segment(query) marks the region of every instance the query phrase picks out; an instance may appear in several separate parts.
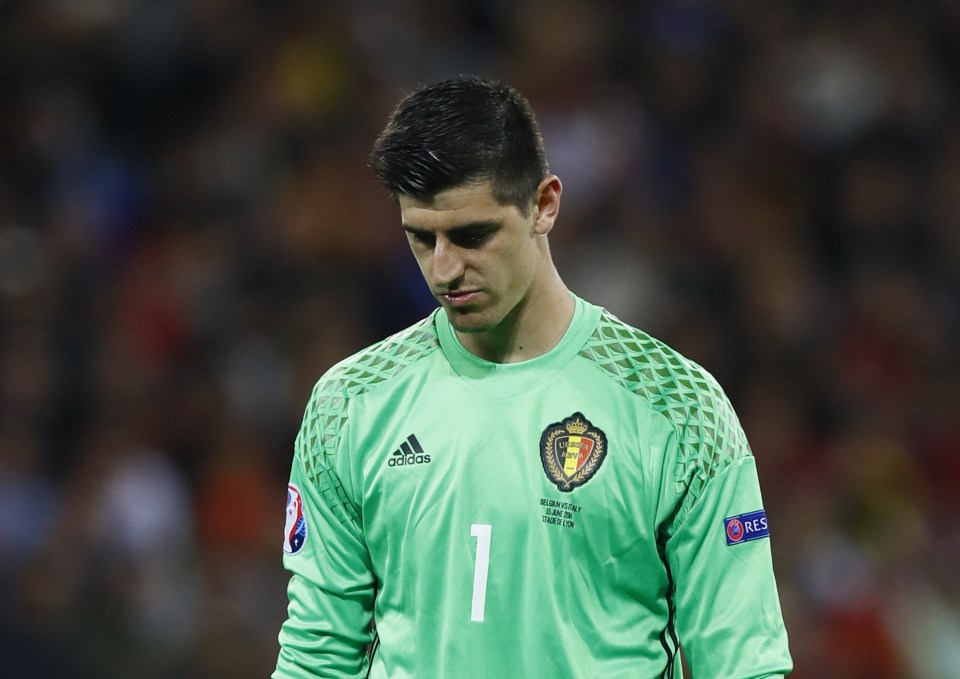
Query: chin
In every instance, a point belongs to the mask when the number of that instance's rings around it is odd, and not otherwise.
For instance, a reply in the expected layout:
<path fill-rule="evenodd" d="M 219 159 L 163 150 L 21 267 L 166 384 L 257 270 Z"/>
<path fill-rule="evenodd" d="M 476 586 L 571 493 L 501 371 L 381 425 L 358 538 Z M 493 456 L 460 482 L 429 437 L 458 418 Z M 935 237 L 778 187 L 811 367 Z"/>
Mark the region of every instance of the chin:
<path fill-rule="evenodd" d="M 457 332 L 474 334 L 488 331 L 498 326 L 499 320 L 491 319 L 490 315 L 479 312 L 462 311 L 445 308 L 445 311 L 452 326 Z"/>

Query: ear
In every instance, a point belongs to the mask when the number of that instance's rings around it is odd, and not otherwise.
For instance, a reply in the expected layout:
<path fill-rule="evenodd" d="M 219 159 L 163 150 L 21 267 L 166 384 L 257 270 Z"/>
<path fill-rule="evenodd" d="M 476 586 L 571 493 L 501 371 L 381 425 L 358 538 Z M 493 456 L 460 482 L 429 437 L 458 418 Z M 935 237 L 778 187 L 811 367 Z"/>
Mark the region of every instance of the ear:
<path fill-rule="evenodd" d="M 559 211 L 562 185 L 557 175 L 549 175 L 541 181 L 538 187 L 535 208 L 535 218 L 534 231 L 539 235 L 545 235 L 551 231 Z"/>

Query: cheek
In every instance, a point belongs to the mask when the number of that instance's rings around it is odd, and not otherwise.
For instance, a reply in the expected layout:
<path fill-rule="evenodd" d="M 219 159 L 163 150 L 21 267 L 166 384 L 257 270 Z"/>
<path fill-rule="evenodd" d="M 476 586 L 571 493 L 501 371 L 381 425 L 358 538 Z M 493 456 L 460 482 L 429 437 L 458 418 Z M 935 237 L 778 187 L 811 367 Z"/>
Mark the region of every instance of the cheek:
<path fill-rule="evenodd" d="M 537 247 L 531 242 L 524 242 L 521 247 L 516 248 L 512 264 L 513 269 L 518 277 L 526 279 L 531 278 L 534 274 L 541 260 L 541 254 Z"/>
<path fill-rule="evenodd" d="M 510 256 L 500 260 L 500 268 L 499 273 L 504 286 L 516 292 L 522 293 L 529 287 L 536 270 L 536 258 L 524 250 L 516 250 Z"/>

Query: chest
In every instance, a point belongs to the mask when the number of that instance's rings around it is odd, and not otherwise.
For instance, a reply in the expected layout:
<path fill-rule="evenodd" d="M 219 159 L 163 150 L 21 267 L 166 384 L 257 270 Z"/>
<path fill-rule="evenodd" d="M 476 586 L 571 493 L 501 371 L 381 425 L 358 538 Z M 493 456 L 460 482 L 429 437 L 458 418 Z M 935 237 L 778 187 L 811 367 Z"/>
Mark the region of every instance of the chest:
<path fill-rule="evenodd" d="M 421 388 L 413 384 L 399 401 L 403 407 L 369 401 L 363 407 L 379 409 L 368 430 L 353 433 L 353 449 L 364 451 L 359 477 L 364 530 L 373 558 L 384 566 L 393 560 L 426 559 L 441 546 L 454 543 L 478 525 L 489 525 L 516 544 L 536 545 L 544 553 L 572 551 L 603 555 L 629 552 L 640 542 L 653 545 L 664 437 L 648 414 L 627 392 L 569 374 L 510 398 L 495 398 L 454 380 Z"/>

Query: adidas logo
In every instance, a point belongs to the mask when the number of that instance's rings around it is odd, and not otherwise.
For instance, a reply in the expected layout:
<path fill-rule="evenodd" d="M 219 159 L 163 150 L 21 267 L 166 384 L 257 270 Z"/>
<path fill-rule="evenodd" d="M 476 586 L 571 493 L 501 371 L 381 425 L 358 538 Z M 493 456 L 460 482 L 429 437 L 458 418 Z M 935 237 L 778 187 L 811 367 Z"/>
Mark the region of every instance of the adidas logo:
<path fill-rule="evenodd" d="M 388 463 L 390 467 L 430 463 L 431 459 L 430 454 L 425 454 L 420 444 L 415 435 L 411 434 L 401 446 L 391 454 Z"/>

